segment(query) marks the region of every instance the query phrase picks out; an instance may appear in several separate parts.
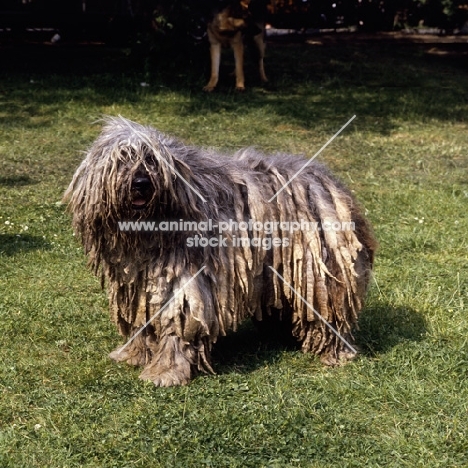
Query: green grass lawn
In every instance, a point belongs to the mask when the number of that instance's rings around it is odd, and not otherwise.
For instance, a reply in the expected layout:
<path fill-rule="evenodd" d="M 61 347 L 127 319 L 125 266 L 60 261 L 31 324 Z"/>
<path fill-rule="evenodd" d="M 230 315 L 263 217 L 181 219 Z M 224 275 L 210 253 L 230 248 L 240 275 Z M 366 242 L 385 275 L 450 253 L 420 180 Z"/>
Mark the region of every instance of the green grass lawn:
<path fill-rule="evenodd" d="M 246 93 L 235 94 L 228 66 L 223 66 L 219 91 L 208 95 L 200 91 L 208 76 L 207 62 L 176 68 L 165 58 L 148 62 L 123 50 L 92 48 L 0 48 L 0 401 L 0 467 L 26 467 L 464 467 L 468 466 L 468 131 L 467 44 L 417 44 L 355 39 L 339 36 L 300 42 L 269 42 L 266 64 L 271 83 L 263 89 L 249 76 Z M 357 337 L 362 353 L 356 361 L 342 368 L 324 368 L 315 357 L 304 355 L 285 343 L 261 342 L 250 324 L 219 342 L 213 357 L 217 376 L 199 376 L 188 387 L 160 389 L 138 379 L 140 370 L 111 362 L 106 355 L 122 341 L 108 317 L 106 296 L 86 266 L 86 260 L 71 230 L 70 219 L 59 201 L 86 149 L 101 129 L 95 122 L 104 114 L 121 115 L 178 136 L 189 143 L 232 150 L 251 144 L 263 150 L 312 155 L 354 114 L 358 117 L 319 157 L 356 193 L 375 229 L 379 244 L 375 273 Z"/>

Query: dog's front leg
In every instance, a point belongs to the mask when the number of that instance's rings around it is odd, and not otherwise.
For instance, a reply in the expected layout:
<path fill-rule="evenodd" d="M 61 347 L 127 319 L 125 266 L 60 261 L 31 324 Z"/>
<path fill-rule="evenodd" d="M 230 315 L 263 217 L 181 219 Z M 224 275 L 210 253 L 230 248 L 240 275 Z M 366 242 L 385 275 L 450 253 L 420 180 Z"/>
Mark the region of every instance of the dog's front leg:
<path fill-rule="evenodd" d="M 165 387 L 183 385 L 189 383 L 192 377 L 192 368 L 196 361 L 197 352 L 191 344 L 183 341 L 180 337 L 173 333 L 169 333 L 162 336 L 159 341 L 157 350 L 151 362 L 145 368 L 139 378 L 145 380 L 150 380 L 158 387 Z"/>
<path fill-rule="evenodd" d="M 244 74 L 244 66 L 243 62 L 244 58 L 244 48 L 243 44 L 242 35 L 238 33 L 231 43 L 232 48 L 234 53 L 235 63 L 236 86 L 236 90 L 241 91 L 245 91 Z"/>
<path fill-rule="evenodd" d="M 131 342 L 122 346 L 118 347 L 108 355 L 110 358 L 117 362 L 126 362 L 131 365 L 138 366 L 144 366 L 150 359 L 149 349 L 147 345 L 147 339 L 144 332 L 138 334 L 134 339 L 133 336 L 141 330 L 135 326 L 131 331 L 130 336 Z"/>
<path fill-rule="evenodd" d="M 221 44 L 215 40 L 210 38 L 210 43 L 211 43 L 210 47 L 211 65 L 211 74 L 210 79 L 207 85 L 203 88 L 205 92 L 206 91 L 210 92 L 214 90 L 218 82 L 219 76 L 219 70 L 221 55 Z"/>
<path fill-rule="evenodd" d="M 259 56 L 258 61 L 260 78 L 262 82 L 266 83 L 268 80 L 265 73 L 264 66 L 265 44 L 263 36 L 263 32 L 253 37 L 258 51 Z"/>

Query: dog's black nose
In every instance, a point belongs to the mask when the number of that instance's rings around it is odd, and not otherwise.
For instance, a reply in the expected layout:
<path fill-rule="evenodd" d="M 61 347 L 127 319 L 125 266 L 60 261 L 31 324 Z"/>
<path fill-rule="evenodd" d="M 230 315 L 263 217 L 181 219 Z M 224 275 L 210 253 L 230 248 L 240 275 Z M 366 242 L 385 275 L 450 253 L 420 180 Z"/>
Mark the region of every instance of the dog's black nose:
<path fill-rule="evenodd" d="M 143 190 L 147 188 L 151 185 L 151 182 L 149 178 L 147 177 L 138 177 L 133 180 L 132 185 L 133 188 L 139 190 Z"/>

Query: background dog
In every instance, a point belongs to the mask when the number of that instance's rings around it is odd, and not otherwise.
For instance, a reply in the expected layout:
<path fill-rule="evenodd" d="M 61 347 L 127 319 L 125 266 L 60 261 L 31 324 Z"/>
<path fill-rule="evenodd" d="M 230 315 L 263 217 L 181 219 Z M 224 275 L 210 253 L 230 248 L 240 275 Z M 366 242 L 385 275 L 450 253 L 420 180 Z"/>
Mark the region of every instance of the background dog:
<path fill-rule="evenodd" d="M 318 354 L 326 365 L 335 365 L 354 357 L 356 350 L 350 345 L 371 273 L 375 244 L 370 227 L 351 193 L 323 166 L 314 161 L 305 167 L 306 160 L 297 156 L 282 154 L 266 156 L 249 148 L 230 156 L 186 145 L 153 129 L 119 117 L 110 119 L 77 170 L 65 195 L 72 213 L 74 230 L 81 240 L 92 267 L 108 287 L 111 318 L 129 341 L 109 355 L 115 360 L 145 366 L 141 378 L 153 381 L 156 386 L 184 385 L 199 371 L 212 373 L 211 348 L 218 338 L 247 318 L 253 318 L 260 322 L 276 317 L 300 343 L 303 351 Z M 122 230 L 120 222 L 153 221 L 157 229 Z M 334 225 L 352 224 L 353 230 L 309 229 L 315 223 Z M 191 230 L 166 228 L 170 221 L 195 223 Z M 283 223 L 309 223 L 309 228 L 290 230 L 279 225 Z M 262 228 L 243 229 L 240 224 L 251 220 L 261 223 Z M 232 227 L 221 231 L 221 222 Z"/>
<path fill-rule="evenodd" d="M 235 65 L 236 89 L 242 92 L 245 88 L 244 69 L 244 39 L 252 38 L 257 50 L 260 79 L 264 82 L 268 82 L 264 68 L 265 42 L 264 43 L 266 8 L 267 1 L 261 0 L 232 0 L 218 2 L 217 6 L 212 12 L 208 22 L 207 31 L 210 45 L 211 67 L 211 73 L 209 83 L 204 87 L 205 91 L 213 91 L 218 83 L 222 48 L 230 46 L 234 51 Z"/>

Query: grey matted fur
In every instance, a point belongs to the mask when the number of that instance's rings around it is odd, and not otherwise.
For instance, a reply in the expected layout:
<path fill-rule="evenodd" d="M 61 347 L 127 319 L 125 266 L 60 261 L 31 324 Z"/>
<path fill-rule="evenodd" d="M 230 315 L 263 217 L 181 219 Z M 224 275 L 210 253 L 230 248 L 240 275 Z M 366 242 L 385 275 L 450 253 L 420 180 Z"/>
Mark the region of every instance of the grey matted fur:
<path fill-rule="evenodd" d="M 159 386 L 186 384 L 198 371 L 212 373 L 211 350 L 217 339 L 249 316 L 260 322 L 276 317 L 288 326 L 304 351 L 319 355 L 325 364 L 335 365 L 355 356 L 344 341 L 324 324 L 310 306 L 350 344 L 370 277 L 376 244 L 370 227 L 351 193 L 321 164 L 312 161 L 273 201 L 267 202 L 308 161 L 302 157 L 284 154 L 265 155 L 248 148 L 229 156 L 214 151 L 188 146 L 151 128 L 120 117 L 108 117 L 100 135 L 77 170 L 64 196 L 73 217 L 73 228 L 83 245 L 91 267 L 107 285 L 111 316 L 121 335 L 133 340 L 110 354 L 113 359 L 145 367 L 141 376 Z M 148 232 L 119 230 L 119 221 L 183 221 L 246 222 L 250 219 L 264 223 L 273 222 L 271 231 L 235 229 L 221 233 L 214 227 L 210 232 L 160 231 Z M 299 230 L 284 232 L 278 222 L 354 223 L 354 230 Z M 226 245 L 192 246 L 195 234 L 208 238 L 222 236 Z M 271 270 L 270 266 L 283 276 L 285 283 Z M 263 248 L 275 238 L 273 248 Z M 155 314 L 151 324 L 140 330 Z M 203 267 L 203 271 L 187 283 Z"/>

